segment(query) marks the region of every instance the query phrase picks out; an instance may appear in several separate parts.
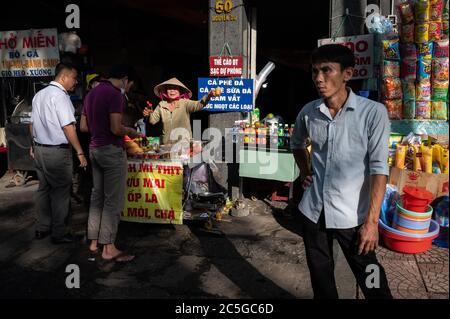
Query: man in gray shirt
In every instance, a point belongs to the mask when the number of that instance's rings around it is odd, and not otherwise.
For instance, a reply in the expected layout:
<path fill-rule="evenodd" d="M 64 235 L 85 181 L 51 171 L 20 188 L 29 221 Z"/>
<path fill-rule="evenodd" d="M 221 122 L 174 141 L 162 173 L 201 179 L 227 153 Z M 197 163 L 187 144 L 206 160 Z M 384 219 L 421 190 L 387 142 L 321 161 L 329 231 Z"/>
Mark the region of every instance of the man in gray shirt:
<path fill-rule="evenodd" d="M 384 105 L 356 95 L 346 85 L 353 75 L 355 57 L 350 49 L 337 43 L 320 47 L 312 53 L 312 79 L 321 98 L 305 105 L 297 117 L 291 145 L 296 161 L 299 166 L 304 194 L 298 207 L 302 214 L 303 237 L 315 298 L 338 298 L 334 275 L 333 238 L 336 238 L 366 298 L 392 298 L 383 267 L 378 263 L 375 253 L 378 243 L 378 219 L 389 173 L 388 158 L 389 120 Z M 367 278 L 372 272 L 366 272 L 370 264 L 380 271 L 374 282 Z M 308 141 L 311 141 L 311 154 L 307 151 Z"/>

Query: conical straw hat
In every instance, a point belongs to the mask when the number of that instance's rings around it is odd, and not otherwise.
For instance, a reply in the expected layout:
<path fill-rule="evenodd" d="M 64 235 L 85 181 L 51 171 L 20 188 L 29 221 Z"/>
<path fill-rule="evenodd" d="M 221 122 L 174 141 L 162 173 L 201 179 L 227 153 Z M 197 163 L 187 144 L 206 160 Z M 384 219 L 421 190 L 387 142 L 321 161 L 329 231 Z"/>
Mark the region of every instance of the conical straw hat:
<path fill-rule="evenodd" d="M 160 97 L 161 93 L 165 93 L 166 89 L 165 90 L 165 86 L 170 85 L 175 85 L 179 87 L 180 89 L 180 93 L 187 93 L 190 99 L 192 96 L 192 92 L 181 82 L 176 78 L 172 78 L 168 80 L 155 86 L 154 91 L 155 95 L 159 97 Z"/>

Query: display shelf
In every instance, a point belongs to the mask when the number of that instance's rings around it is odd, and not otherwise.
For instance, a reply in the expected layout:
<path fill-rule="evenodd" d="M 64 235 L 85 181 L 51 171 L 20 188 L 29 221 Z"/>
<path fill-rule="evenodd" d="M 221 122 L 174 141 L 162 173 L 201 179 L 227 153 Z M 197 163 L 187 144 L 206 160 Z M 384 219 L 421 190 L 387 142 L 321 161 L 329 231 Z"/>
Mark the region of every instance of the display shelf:
<path fill-rule="evenodd" d="M 417 134 L 438 135 L 448 135 L 449 129 L 448 121 L 444 120 L 391 120 L 391 133 L 398 133 L 402 135 L 408 135 L 411 131 Z"/>

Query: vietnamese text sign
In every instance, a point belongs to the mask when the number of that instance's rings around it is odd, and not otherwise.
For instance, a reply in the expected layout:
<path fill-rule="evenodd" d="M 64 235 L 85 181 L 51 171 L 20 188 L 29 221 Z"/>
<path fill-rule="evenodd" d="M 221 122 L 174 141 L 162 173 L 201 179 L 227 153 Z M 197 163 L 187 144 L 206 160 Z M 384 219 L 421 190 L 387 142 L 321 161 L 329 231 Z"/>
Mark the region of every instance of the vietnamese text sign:
<path fill-rule="evenodd" d="M 238 78 L 234 79 L 226 78 L 198 78 L 198 96 L 200 97 L 206 95 L 212 88 L 220 87 L 222 91 L 221 95 L 217 97 L 212 97 L 208 104 L 202 110 L 211 111 L 245 112 L 253 110 L 253 79 L 248 79 Z"/>
<path fill-rule="evenodd" d="M 243 60 L 242 56 L 209 56 L 210 70 L 210 76 L 214 77 L 215 76 L 222 76 L 226 77 L 241 76 L 243 73 Z"/>
<path fill-rule="evenodd" d="M 365 79 L 373 77 L 373 37 L 372 33 L 367 35 L 361 35 L 345 37 L 338 37 L 334 39 L 331 38 L 327 39 L 318 39 L 318 47 L 326 44 L 341 44 L 346 46 L 352 50 L 355 56 L 355 67 L 353 77 L 352 79 Z"/>
<path fill-rule="evenodd" d="M 55 67 L 60 61 L 59 57 L 57 29 L 43 29 L 40 30 L 4 31 L 0 31 L 0 77 L 22 77 L 45 76 L 54 76 Z"/>
<path fill-rule="evenodd" d="M 183 219 L 182 214 L 183 168 L 181 163 L 160 161 L 128 161 L 128 171 L 126 184 L 125 201 L 124 209 L 121 215 L 121 220 L 134 222 L 149 223 L 172 224 L 182 224 Z"/>

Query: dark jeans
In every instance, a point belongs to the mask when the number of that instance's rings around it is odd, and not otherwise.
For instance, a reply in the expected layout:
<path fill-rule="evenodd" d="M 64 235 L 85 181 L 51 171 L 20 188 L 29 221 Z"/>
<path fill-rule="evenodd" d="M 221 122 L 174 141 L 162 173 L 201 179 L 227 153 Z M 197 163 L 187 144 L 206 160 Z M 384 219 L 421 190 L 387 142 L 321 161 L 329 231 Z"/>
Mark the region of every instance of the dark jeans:
<path fill-rule="evenodd" d="M 360 226 L 348 229 L 325 229 L 325 215 L 323 211 L 317 224 L 308 219 L 308 218 L 301 213 L 302 228 L 307 260 L 315 299 L 337 299 L 338 297 L 334 274 L 333 243 L 334 238 L 337 240 L 356 279 L 359 286 L 362 290 L 366 299 L 392 299 L 386 276 L 384 269 L 378 261 L 375 252 L 371 252 L 366 255 L 358 255 L 357 247 L 358 233 Z M 374 265 L 378 266 L 379 272 L 379 288 L 369 288 L 366 284 L 366 279 L 373 273 L 373 269 L 367 272 L 365 268 L 369 265 Z M 372 278 L 368 278 L 370 283 Z"/>

